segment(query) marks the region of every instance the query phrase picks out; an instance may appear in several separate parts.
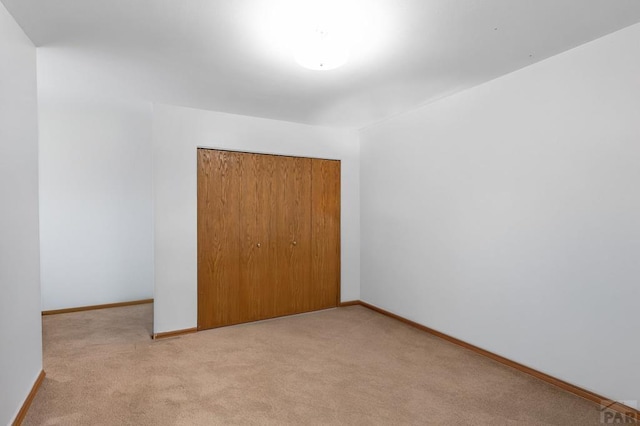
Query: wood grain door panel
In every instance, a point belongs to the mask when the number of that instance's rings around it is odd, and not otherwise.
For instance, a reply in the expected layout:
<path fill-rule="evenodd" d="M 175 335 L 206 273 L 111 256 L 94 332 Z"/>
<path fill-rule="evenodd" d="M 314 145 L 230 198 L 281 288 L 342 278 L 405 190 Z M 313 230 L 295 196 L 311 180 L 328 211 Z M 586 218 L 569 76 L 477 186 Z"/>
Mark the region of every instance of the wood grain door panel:
<path fill-rule="evenodd" d="M 198 329 L 204 329 L 311 311 L 336 306 L 339 300 L 340 254 L 340 170 L 338 161 L 198 149 Z"/>
<path fill-rule="evenodd" d="M 277 312 L 278 316 L 308 311 L 311 307 L 308 300 L 311 275 L 310 263 L 311 255 L 311 159 L 292 157 L 280 157 L 278 161 L 278 190 L 275 217 L 277 225 L 277 262 L 276 291 L 278 295 L 278 301 Z"/>
<path fill-rule="evenodd" d="M 239 297 L 240 265 L 238 261 L 238 254 L 240 247 L 240 226 L 237 215 L 240 210 L 240 181 L 238 173 L 242 158 L 238 153 L 210 150 L 198 150 L 198 319 L 198 326 L 207 325 L 204 328 L 228 323 L 231 319 L 240 315 Z"/>
<path fill-rule="evenodd" d="M 310 299 L 314 304 L 314 309 L 320 309 L 337 306 L 339 302 L 340 274 L 340 162 L 331 160 L 313 160 L 312 165 L 312 219 L 313 255 L 311 264 L 313 285 L 311 291 Z"/>

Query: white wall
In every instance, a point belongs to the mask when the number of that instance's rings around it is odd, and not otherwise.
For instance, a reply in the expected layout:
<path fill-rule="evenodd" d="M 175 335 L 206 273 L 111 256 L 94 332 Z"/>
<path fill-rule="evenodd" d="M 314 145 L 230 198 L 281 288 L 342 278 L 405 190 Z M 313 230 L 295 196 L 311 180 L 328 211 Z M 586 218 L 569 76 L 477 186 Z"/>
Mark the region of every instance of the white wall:
<path fill-rule="evenodd" d="M 155 104 L 154 117 L 153 144 L 155 247 L 155 332 L 160 332 L 197 327 L 197 233 L 196 148 L 203 147 L 335 159 L 342 160 L 342 209 L 341 213 L 342 245 L 341 297 L 343 301 L 359 298 L 359 152 L 357 134 L 353 131 L 331 129 L 257 118 Z"/>
<path fill-rule="evenodd" d="M 14 419 L 42 369 L 42 350 L 40 304 L 38 221 L 38 165 L 36 67 L 36 49 L 0 2 L 0 230 L 0 288 L 2 292 L 0 299 L 0 424 L 8 424 Z"/>
<path fill-rule="evenodd" d="M 639 24 L 475 88 L 361 130 L 361 165 L 362 299 L 373 304 L 450 335 L 608 397 L 625 400 L 640 400 L 640 316 L 638 310 L 640 287 L 640 28 Z"/>
<path fill-rule="evenodd" d="M 50 85 L 48 77 L 50 56 L 38 53 L 40 148 L 40 195 L 42 286 L 42 309 L 48 310 L 153 298 L 151 153 L 152 105 L 148 102 L 116 99 L 94 94 L 74 93 L 56 85 Z"/>

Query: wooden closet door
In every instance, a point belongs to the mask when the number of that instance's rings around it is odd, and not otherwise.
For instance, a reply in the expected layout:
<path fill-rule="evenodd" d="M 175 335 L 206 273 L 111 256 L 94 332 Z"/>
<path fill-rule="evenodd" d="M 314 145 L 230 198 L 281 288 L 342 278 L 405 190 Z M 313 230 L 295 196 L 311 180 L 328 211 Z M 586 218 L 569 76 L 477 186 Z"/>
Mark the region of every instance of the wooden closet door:
<path fill-rule="evenodd" d="M 311 251 L 312 247 L 311 232 L 311 159 L 307 158 L 289 157 L 276 157 L 277 168 L 276 175 L 278 189 L 275 201 L 276 239 L 277 253 L 276 264 L 275 291 L 277 295 L 277 305 L 274 317 L 308 311 L 311 305 L 309 301 L 311 280 Z"/>
<path fill-rule="evenodd" d="M 198 202 L 197 215 L 198 241 L 198 329 L 204 329 L 228 323 L 241 315 L 240 297 L 242 289 L 237 285 L 240 281 L 240 265 L 238 261 L 240 250 L 240 227 L 239 215 L 241 204 L 241 195 L 239 167 L 243 160 L 242 154 L 230 152 L 198 149 L 198 174 L 197 178 Z"/>
<path fill-rule="evenodd" d="M 277 295 L 274 290 L 277 274 L 276 266 L 277 258 L 277 248 L 274 236 L 277 232 L 275 214 L 278 190 L 277 185 L 277 165 L 271 156 L 243 153 L 243 158 L 238 175 L 241 181 L 240 207 L 239 216 L 241 225 L 240 238 L 240 253 L 238 259 L 240 266 L 240 280 L 238 284 L 241 288 L 241 315 L 230 319 L 225 325 L 234 324 L 273 317 L 273 313 L 277 305 Z"/>
<path fill-rule="evenodd" d="M 198 329 L 204 329 L 305 312 L 336 306 L 339 300 L 340 266 L 340 162 L 334 161 L 198 149 Z"/>
<path fill-rule="evenodd" d="M 311 310 L 323 309 L 337 306 L 340 300 L 340 161 L 315 159 L 312 162 L 312 225 L 313 253 L 311 263 L 311 279 L 313 284 L 310 289 L 310 299 L 313 305 Z"/>

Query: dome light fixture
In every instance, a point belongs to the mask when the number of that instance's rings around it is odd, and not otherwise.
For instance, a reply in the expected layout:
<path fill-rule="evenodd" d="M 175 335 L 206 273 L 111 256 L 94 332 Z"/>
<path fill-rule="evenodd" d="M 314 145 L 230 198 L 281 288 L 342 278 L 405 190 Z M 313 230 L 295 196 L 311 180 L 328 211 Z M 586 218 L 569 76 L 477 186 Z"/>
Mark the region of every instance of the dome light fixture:
<path fill-rule="evenodd" d="M 390 17 L 394 16 L 391 10 L 375 1 L 375 8 L 370 0 L 270 0 L 257 3 L 259 7 L 252 7 L 246 22 L 246 31 L 256 40 L 255 47 L 256 53 L 284 72 L 302 72 L 311 78 L 311 74 L 334 74 L 332 73 L 310 73 L 305 70 L 328 71 L 341 67 L 340 71 L 352 72 L 364 66 L 371 65 L 371 61 L 390 50 L 392 36 L 398 31 L 393 31 Z"/>
<path fill-rule="evenodd" d="M 295 53 L 295 59 L 298 64 L 308 69 L 321 71 L 325 71 L 335 69 L 343 65 L 347 62 L 349 55 L 348 49 L 343 41 L 336 37 L 334 33 L 322 28 L 316 28 L 315 30 L 308 33 L 306 37 L 302 37 L 298 44 Z"/>

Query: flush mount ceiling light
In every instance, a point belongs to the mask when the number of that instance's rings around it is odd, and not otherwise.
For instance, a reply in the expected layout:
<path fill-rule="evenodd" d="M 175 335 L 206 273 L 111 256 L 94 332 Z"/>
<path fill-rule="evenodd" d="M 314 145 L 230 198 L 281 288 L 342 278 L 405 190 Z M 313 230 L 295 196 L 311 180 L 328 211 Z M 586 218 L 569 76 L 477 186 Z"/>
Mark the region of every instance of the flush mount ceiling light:
<path fill-rule="evenodd" d="M 344 65 L 348 62 L 350 67 L 358 67 L 369 63 L 387 48 L 390 31 L 388 18 L 390 14 L 380 1 L 368 0 L 265 0 L 256 3 L 262 7 L 252 7 L 251 18 L 247 20 L 248 33 L 252 34 L 256 41 L 256 47 L 265 58 L 273 64 L 278 64 L 284 70 L 298 65 L 308 69 L 323 71 L 333 70 Z"/>
<path fill-rule="evenodd" d="M 343 41 L 338 38 L 335 33 L 332 33 L 328 30 L 319 27 L 312 31 L 299 43 L 294 56 L 297 63 L 306 68 L 313 70 L 323 70 L 325 71 L 335 69 L 343 65 L 347 62 L 349 56 L 349 52 Z"/>

